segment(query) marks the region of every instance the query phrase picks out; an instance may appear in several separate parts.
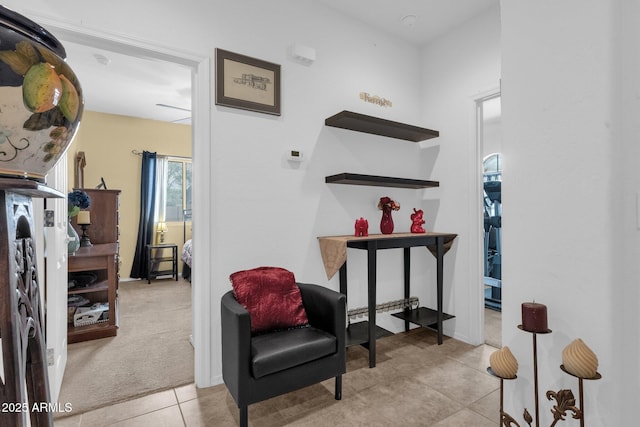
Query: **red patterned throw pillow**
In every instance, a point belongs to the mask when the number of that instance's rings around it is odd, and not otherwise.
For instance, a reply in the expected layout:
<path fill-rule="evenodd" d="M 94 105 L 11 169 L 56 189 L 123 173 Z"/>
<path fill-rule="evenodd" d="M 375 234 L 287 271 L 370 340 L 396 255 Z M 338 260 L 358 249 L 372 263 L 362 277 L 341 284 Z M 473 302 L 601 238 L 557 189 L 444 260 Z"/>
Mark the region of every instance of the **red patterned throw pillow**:
<path fill-rule="evenodd" d="M 272 330 L 285 329 L 307 325 L 308 319 L 302 302 L 302 298 L 293 273 L 282 268 L 274 267 L 261 267 L 253 269 L 235 272 L 230 277 L 235 296 L 238 302 L 247 309 L 251 318 L 251 329 L 253 334 Z"/>

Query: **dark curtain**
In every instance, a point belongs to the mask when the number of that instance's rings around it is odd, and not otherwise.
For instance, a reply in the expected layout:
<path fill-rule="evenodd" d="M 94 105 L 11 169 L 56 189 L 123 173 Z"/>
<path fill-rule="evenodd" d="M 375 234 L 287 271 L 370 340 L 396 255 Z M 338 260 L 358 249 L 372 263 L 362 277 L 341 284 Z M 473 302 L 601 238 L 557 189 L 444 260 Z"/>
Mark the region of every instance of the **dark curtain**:
<path fill-rule="evenodd" d="M 146 245 L 151 244 L 154 236 L 154 218 L 155 196 L 156 164 L 156 153 L 143 151 L 142 158 L 141 189 L 139 226 L 135 254 L 130 275 L 131 278 L 147 278 L 147 258 Z"/>

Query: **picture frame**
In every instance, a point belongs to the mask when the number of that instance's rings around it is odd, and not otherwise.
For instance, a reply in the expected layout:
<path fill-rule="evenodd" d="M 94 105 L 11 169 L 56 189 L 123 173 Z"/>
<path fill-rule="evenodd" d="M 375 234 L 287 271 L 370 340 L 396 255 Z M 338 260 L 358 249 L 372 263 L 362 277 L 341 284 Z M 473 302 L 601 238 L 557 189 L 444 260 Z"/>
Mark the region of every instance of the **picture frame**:
<path fill-rule="evenodd" d="M 280 65 L 255 58 L 216 48 L 216 79 L 215 104 L 219 105 L 274 115 L 281 115 L 281 98 Z"/>

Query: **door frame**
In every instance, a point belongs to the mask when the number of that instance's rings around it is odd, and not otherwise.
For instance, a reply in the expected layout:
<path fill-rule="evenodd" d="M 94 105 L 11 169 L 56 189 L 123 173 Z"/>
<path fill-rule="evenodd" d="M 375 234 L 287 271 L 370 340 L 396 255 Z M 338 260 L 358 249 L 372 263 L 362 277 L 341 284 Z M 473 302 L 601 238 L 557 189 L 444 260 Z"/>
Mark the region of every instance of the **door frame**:
<path fill-rule="evenodd" d="M 38 268 L 40 283 L 45 285 L 41 290 L 41 297 L 46 297 L 46 304 L 42 303 L 41 307 L 46 307 L 45 323 L 47 356 L 50 392 L 51 402 L 57 402 L 61 388 L 67 361 L 67 310 L 68 234 L 68 206 L 66 196 L 64 199 L 52 198 L 43 199 L 33 198 L 34 210 L 34 222 L 36 229 L 38 256 L 40 264 Z M 67 159 L 64 155 L 47 175 L 47 185 L 66 195 L 68 186 L 67 179 Z M 54 212 L 54 224 L 45 227 L 42 213 L 46 210 Z"/>
<path fill-rule="evenodd" d="M 482 102 L 501 96 L 501 89 L 499 85 L 477 93 L 472 96 L 472 122 L 474 127 L 475 143 L 475 156 L 470 156 L 474 163 L 469 167 L 473 174 L 471 182 L 472 187 L 469 198 L 470 228 L 476 238 L 471 240 L 470 251 L 470 275 L 472 286 L 470 293 L 471 306 L 477 314 L 471 317 L 477 319 L 472 324 L 470 334 L 473 344 L 483 344 L 485 340 L 484 329 L 485 318 L 484 313 L 484 234 L 483 211 L 483 128 Z"/>
<path fill-rule="evenodd" d="M 211 166 L 212 162 L 211 135 L 211 116 L 209 110 L 211 103 L 211 63 L 209 54 L 170 49 L 164 46 L 154 45 L 147 42 L 60 22 L 50 18 L 37 16 L 33 18 L 61 40 L 98 48 L 140 58 L 161 60 L 189 67 L 192 71 L 192 121 L 193 191 L 203 196 L 193 199 L 193 229 L 194 265 L 200 260 L 211 259 L 211 248 L 209 242 L 213 240 L 211 223 L 212 211 L 210 201 Z M 202 262 L 199 267 L 192 270 L 192 317 L 194 356 L 194 379 L 197 387 L 206 387 L 216 384 L 212 369 L 212 294 L 207 277 L 213 277 L 212 262 Z"/>

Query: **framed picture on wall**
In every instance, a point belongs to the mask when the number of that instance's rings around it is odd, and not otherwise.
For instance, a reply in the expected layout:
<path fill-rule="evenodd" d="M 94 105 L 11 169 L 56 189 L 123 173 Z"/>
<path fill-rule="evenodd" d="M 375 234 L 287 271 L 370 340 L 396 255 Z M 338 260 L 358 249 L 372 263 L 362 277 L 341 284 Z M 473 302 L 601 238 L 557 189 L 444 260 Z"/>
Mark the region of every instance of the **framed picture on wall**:
<path fill-rule="evenodd" d="M 281 115 L 280 80 L 280 65 L 216 48 L 216 89 L 215 104 L 219 105 L 276 115 Z"/>

